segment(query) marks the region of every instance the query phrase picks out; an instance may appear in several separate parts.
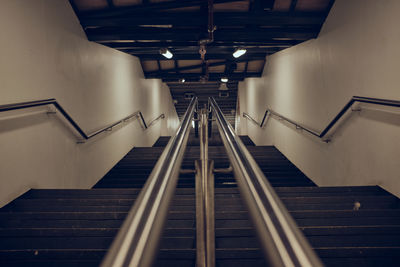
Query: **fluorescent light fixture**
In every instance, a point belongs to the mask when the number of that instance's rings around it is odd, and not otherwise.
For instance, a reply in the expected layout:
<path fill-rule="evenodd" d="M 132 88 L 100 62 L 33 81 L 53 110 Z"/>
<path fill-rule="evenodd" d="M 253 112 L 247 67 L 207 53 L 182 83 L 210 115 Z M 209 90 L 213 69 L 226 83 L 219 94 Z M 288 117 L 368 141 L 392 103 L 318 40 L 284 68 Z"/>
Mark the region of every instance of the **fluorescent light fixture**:
<path fill-rule="evenodd" d="M 225 83 L 228 82 L 228 78 L 224 77 L 222 79 L 221 77 L 221 82 Z"/>
<path fill-rule="evenodd" d="M 243 55 L 247 52 L 247 50 L 243 48 L 238 48 L 238 50 L 237 48 L 233 54 L 234 57 L 237 58 L 238 58 Z"/>
<path fill-rule="evenodd" d="M 169 59 L 170 59 L 174 56 L 173 55 L 168 49 L 165 48 L 160 50 L 160 54 L 161 54 L 165 57 Z"/>
<path fill-rule="evenodd" d="M 195 123 L 193 119 L 192 122 L 192 127 L 195 128 Z"/>

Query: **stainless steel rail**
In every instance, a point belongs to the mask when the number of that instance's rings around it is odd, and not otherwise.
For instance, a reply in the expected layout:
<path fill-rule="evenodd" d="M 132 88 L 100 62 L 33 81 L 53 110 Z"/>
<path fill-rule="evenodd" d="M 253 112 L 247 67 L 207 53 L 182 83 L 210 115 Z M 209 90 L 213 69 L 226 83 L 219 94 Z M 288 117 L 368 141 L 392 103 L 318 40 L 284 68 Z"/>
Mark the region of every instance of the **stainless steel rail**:
<path fill-rule="evenodd" d="M 331 141 L 330 138 L 324 139 L 328 133 L 352 106 L 355 102 L 372 104 L 385 106 L 400 107 L 400 101 L 396 100 L 391 100 L 375 98 L 363 97 L 357 96 L 353 96 L 349 101 L 332 120 L 321 132 L 318 132 L 300 124 L 276 112 L 271 109 L 267 109 L 264 114 L 262 121 L 259 123 L 254 119 L 247 113 L 243 112 L 243 117 L 248 119 L 262 128 L 264 125 L 269 114 L 274 115 L 281 119 L 286 121 L 295 126 L 296 128 L 304 130 L 309 133 L 321 139 L 325 142 Z"/>
<path fill-rule="evenodd" d="M 169 208 L 170 203 L 174 193 L 180 169 L 188 138 L 191 123 L 197 102 L 197 98 L 193 98 L 175 135 L 171 138 L 156 164 L 133 206 L 130 211 L 110 249 L 101 266 L 106 267 L 132 266 L 149 267 L 152 263 L 156 254 L 159 241 Z"/>
<path fill-rule="evenodd" d="M 213 98 L 209 98 L 209 102 L 214 112 L 216 119 L 218 128 L 234 172 L 242 196 L 248 208 L 258 234 L 262 247 L 263 251 L 270 266 L 278 267 L 283 266 L 287 267 L 292 266 L 324 266 L 315 253 L 278 197 L 253 158 L 232 127 L 226 120 L 222 112 Z"/>
<path fill-rule="evenodd" d="M 200 160 L 195 161 L 196 171 L 196 248 L 197 252 L 196 263 L 197 267 L 215 267 L 215 230 L 214 223 L 215 225 L 214 214 L 215 214 L 214 207 L 214 181 L 213 168 L 214 164 L 213 161 L 208 159 L 208 132 L 207 128 L 208 124 L 208 114 L 206 109 L 203 109 L 200 114 Z"/>
<path fill-rule="evenodd" d="M 33 101 L 16 103 L 4 105 L 0 105 L 0 112 L 36 107 L 40 106 L 53 105 L 63 116 L 79 134 L 84 140 L 88 140 L 101 133 L 107 131 L 120 124 L 134 117 L 140 118 L 143 128 L 146 129 L 148 128 L 160 119 L 166 118 L 164 114 L 159 115 L 156 119 L 153 120 L 147 125 L 141 112 L 137 111 L 133 113 L 128 116 L 121 119 L 104 127 L 89 134 L 86 134 L 83 130 L 72 118 L 65 110 L 57 101 L 56 99 L 52 98 L 53 99 L 48 99 Z"/>
<path fill-rule="evenodd" d="M 165 116 L 164 114 L 160 114 L 160 115 L 148 123 L 147 127 L 145 128 L 149 128 L 150 127 L 158 121 L 158 120 L 166 118 L 165 117 Z"/>

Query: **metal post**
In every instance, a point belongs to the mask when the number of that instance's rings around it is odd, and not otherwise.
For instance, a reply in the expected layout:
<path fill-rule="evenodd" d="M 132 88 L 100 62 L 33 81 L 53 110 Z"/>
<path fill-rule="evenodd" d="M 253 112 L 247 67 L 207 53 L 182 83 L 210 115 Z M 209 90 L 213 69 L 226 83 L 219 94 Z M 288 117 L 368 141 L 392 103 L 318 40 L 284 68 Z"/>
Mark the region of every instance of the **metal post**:
<path fill-rule="evenodd" d="M 213 161 L 208 160 L 208 132 L 207 128 L 208 124 L 207 109 L 202 109 L 200 116 L 200 160 L 195 162 L 196 170 L 196 217 L 197 257 L 196 261 L 198 267 L 215 267 L 215 241 L 214 218 L 214 186 Z"/>

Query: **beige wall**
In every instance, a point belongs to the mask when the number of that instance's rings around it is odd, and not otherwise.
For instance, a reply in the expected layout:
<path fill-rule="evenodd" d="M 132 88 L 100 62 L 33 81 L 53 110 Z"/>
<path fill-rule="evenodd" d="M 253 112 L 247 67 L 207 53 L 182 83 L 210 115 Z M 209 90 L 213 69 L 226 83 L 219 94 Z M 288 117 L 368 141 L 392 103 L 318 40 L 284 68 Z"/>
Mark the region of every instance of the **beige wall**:
<path fill-rule="evenodd" d="M 318 131 L 322 130 L 353 95 L 400 100 L 400 51 L 399 46 L 400 42 L 399 25 L 400 1 L 394 0 L 375 1 L 371 0 L 336 0 L 318 38 L 275 54 L 267 59 L 262 78 L 248 79 L 239 85 L 241 115 L 244 110 L 260 122 L 267 107 L 283 115 Z M 400 150 L 400 110 L 395 110 L 373 111 L 380 107 L 365 107 L 360 113 L 355 113 L 337 132 L 332 143 L 326 144 L 315 138 L 275 119 L 270 119 L 264 129 L 259 128 L 242 117 L 237 130 L 242 134 L 248 134 L 256 144 L 273 144 L 320 186 L 345 185 L 373 185 L 377 184 L 400 196 L 400 174 L 399 170 Z"/>
<path fill-rule="evenodd" d="M 0 105 L 5 104 L 50 98 L 56 98 L 59 102 L 87 133 L 101 128 L 138 110 L 142 112 L 147 122 L 164 112 L 167 117 L 145 131 L 141 129 L 137 119 L 125 124 L 84 144 L 76 144 L 76 138 L 60 120 L 42 113 L 34 115 L 33 110 L 20 112 L 9 112 L 0 114 L 0 206 L 6 203 L 30 188 L 89 188 L 95 183 L 134 146 L 151 146 L 160 135 L 168 135 L 176 129 L 178 120 L 168 87 L 159 80 L 145 80 L 139 59 L 92 42 L 88 42 L 74 13 L 67 0 L 7 0 L 1 2 L 0 15 Z"/>

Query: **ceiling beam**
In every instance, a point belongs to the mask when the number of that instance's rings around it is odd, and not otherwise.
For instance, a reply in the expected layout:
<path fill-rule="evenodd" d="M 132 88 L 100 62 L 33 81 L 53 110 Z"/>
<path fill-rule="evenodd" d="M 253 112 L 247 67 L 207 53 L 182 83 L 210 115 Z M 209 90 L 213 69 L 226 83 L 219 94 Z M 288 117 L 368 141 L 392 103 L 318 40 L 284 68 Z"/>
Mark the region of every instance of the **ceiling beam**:
<path fill-rule="evenodd" d="M 141 54 L 127 53 L 138 57 L 142 60 L 169 60 L 164 57 L 158 53 L 154 54 Z M 266 56 L 275 53 L 276 51 L 272 52 L 272 51 L 269 53 L 255 53 L 257 54 L 246 53 L 246 55 L 242 56 L 241 59 L 246 60 L 264 60 Z M 174 54 L 173 60 L 201 60 L 200 56 L 201 55 L 188 53 L 189 54 Z M 205 57 L 206 60 L 211 60 L 215 59 L 215 60 L 219 59 L 224 60 L 228 59 L 230 60 L 234 60 L 234 57 L 230 54 L 224 54 L 220 53 L 216 54 L 211 54 L 207 53 Z"/>
<path fill-rule="evenodd" d="M 117 40 L 113 41 L 104 41 L 100 43 L 106 46 L 117 49 L 123 49 L 146 48 L 150 48 L 159 49 L 160 47 L 167 48 L 172 48 L 187 47 L 195 49 L 198 49 L 199 46 L 198 41 L 190 41 L 182 42 L 184 41 L 166 42 L 162 41 L 146 42 L 131 42 L 129 41 L 125 42 Z M 214 42 L 206 47 L 210 48 L 214 47 L 227 48 L 232 48 L 245 46 L 249 48 L 254 47 L 266 48 L 273 47 L 284 47 L 282 48 L 290 47 L 299 43 L 299 41 L 293 40 L 272 40 L 260 42 L 256 41 L 250 42 L 226 42 L 222 41 L 218 42 Z"/>
<path fill-rule="evenodd" d="M 203 64 L 197 64 L 195 65 L 187 66 L 183 67 L 167 69 L 160 72 L 158 71 L 147 72 L 144 74 L 149 75 L 153 75 L 153 74 L 157 75 L 161 75 L 165 73 L 181 72 L 181 71 L 197 69 L 202 68 Z M 215 62 L 211 63 L 210 62 L 208 66 L 211 67 L 220 66 L 237 62 L 238 63 L 242 62 L 246 62 L 249 60 L 247 59 L 239 59 L 241 60 L 231 61 L 226 60 L 219 62 Z"/>
<path fill-rule="evenodd" d="M 324 21 L 326 14 L 325 12 L 296 12 L 292 13 L 276 12 L 272 12 L 262 11 L 264 12 L 255 14 L 240 12 L 215 13 L 214 23 L 217 27 L 226 26 L 260 25 L 269 26 L 311 25 L 321 25 Z M 204 26 L 204 14 L 197 12 L 178 12 L 170 13 L 168 12 L 149 16 L 149 14 L 140 14 L 136 16 L 124 16 L 113 18 L 103 19 L 105 18 L 81 18 L 80 22 L 83 28 L 121 26 L 155 25 L 171 25 L 175 27 L 180 26 Z"/>
<path fill-rule="evenodd" d="M 118 40 L 144 40 L 167 41 L 197 41 L 203 38 L 204 33 L 192 29 L 190 30 L 162 29 L 119 29 L 108 30 L 94 29 L 86 32 L 90 41 Z M 320 28 L 306 27 L 308 28 L 293 28 L 271 29 L 265 29 L 261 28 L 249 31 L 245 29 L 224 29 L 215 31 L 214 36 L 214 41 L 229 41 L 233 42 L 238 41 L 269 41 L 272 39 L 277 39 L 306 40 L 317 37 Z"/>
<path fill-rule="evenodd" d="M 105 18 L 114 17 L 124 15 L 130 15 L 139 14 L 145 12 L 152 12 L 163 11 L 171 9 L 199 6 L 203 4 L 205 0 L 184 0 L 186 1 L 179 0 L 174 1 L 156 2 L 155 3 L 149 2 L 138 5 L 131 6 L 117 7 L 112 10 L 107 10 L 85 11 L 79 12 L 79 17 L 81 18 L 85 17 L 100 18 L 100 17 Z M 244 1 L 242 0 L 214 0 L 214 3 L 220 3 L 233 2 Z"/>
<path fill-rule="evenodd" d="M 144 54 L 148 54 L 159 53 L 160 47 L 152 47 L 148 48 L 114 48 L 121 51 L 131 53 Z M 206 53 L 212 54 L 216 53 L 231 54 L 235 51 L 235 47 L 206 47 Z M 192 46 L 194 47 L 174 48 L 168 49 L 174 54 L 183 54 L 192 53 L 199 54 L 199 46 Z M 262 48 L 242 46 L 241 47 L 247 48 L 249 53 L 257 53 L 276 52 L 279 47 L 264 47 Z"/>
<path fill-rule="evenodd" d="M 162 76 L 161 76 L 154 74 L 149 75 L 145 75 L 146 78 L 156 78 L 161 79 L 165 82 L 174 81 L 179 81 L 179 79 L 185 78 L 185 80 L 189 82 L 192 81 L 199 81 L 201 74 L 202 73 L 178 73 L 180 74 L 172 73 L 168 73 L 166 74 L 162 74 Z M 245 78 L 254 77 L 261 77 L 262 72 L 249 72 L 247 73 L 232 73 L 228 76 L 229 80 L 234 81 L 241 81 L 245 79 Z M 209 81 L 219 81 L 222 77 L 226 77 L 226 73 L 209 73 Z"/>

